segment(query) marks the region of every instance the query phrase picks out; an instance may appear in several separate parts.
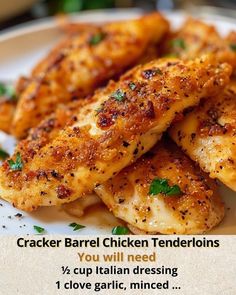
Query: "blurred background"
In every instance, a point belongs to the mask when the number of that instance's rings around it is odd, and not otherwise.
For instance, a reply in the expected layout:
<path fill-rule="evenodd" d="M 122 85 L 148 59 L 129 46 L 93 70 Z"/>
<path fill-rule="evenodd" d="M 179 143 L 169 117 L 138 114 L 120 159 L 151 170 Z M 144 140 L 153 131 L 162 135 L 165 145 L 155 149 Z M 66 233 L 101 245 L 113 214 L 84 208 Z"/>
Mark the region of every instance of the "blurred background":
<path fill-rule="evenodd" d="M 193 14 L 212 14 L 210 13 L 233 17 L 236 18 L 236 0 L 216 0 L 212 1 L 206 0 L 190 0 L 192 1 L 184 0 L 0 0 L 0 30 L 3 30 L 30 20 L 39 19 L 48 16 L 60 15 L 62 14 L 79 12 L 83 10 L 89 10 L 109 8 L 129 8 L 133 7 L 140 8 L 146 11 L 157 9 L 162 10 L 168 10 L 183 9 Z"/>

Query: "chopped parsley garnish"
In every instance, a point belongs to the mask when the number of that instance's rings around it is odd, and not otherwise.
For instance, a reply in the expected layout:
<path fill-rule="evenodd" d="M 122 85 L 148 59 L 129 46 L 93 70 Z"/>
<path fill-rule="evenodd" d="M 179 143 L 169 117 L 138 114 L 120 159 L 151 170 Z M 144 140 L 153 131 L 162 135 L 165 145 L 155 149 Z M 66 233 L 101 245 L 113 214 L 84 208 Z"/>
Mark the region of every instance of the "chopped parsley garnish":
<path fill-rule="evenodd" d="M 9 157 L 9 155 L 6 151 L 1 148 L 0 149 L 0 159 L 4 160 Z"/>
<path fill-rule="evenodd" d="M 89 44 L 92 45 L 96 45 L 100 43 L 105 37 L 105 34 L 101 32 L 101 33 L 94 34 L 89 40 Z"/>
<path fill-rule="evenodd" d="M 135 90 L 136 86 L 137 85 L 133 82 L 131 82 L 129 83 L 129 87 L 131 90 Z"/>
<path fill-rule="evenodd" d="M 184 40 L 179 38 L 177 39 L 175 39 L 171 41 L 171 43 L 172 47 L 177 48 L 186 49 L 186 45 Z"/>
<path fill-rule="evenodd" d="M 23 166 L 23 164 L 21 156 L 19 152 L 16 155 L 16 159 L 15 161 L 11 159 L 7 161 L 9 162 L 8 163 L 11 169 L 16 171 L 21 170 L 22 170 Z"/>
<path fill-rule="evenodd" d="M 126 95 L 124 91 L 120 89 L 117 90 L 113 93 L 112 93 L 110 97 L 116 99 L 116 100 L 121 102 L 122 101 L 126 98 Z"/>
<path fill-rule="evenodd" d="M 236 51 L 236 43 L 232 43 L 234 44 L 230 44 L 230 46 L 231 50 Z"/>
<path fill-rule="evenodd" d="M 121 226 L 117 226 L 112 229 L 112 234 L 115 235 L 127 235 L 129 233 L 129 229 L 127 227 Z"/>
<path fill-rule="evenodd" d="M 15 91 L 13 87 L 9 85 L 6 85 L 2 83 L 0 83 L 0 96 L 3 96 L 9 99 L 15 100 L 16 98 Z"/>
<path fill-rule="evenodd" d="M 156 74 L 162 75 L 163 74 L 161 70 L 158 68 L 156 69 L 155 70 Z"/>
<path fill-rule="evenodd" d="M 40 234 L 45 232 L 45 229 L 39 226 L 34 225 L 33 227 L 36 232 Z"/>
<path fill-rule="evenodd" d="M 75 231 L 79 230 L 83 228 L 85 228 L 85 226 L 74 222 L 74 223 L 69 224 L 69 226 L 73 228 L 73 231 Z"/>
<path fill-rule="evenodd" d="M 149 193 L 151 195 L 156 195 L 160 193 L 170 196 L 175 195 L 181 195 L 182 193 L 179 186 L 177 185 L 171 186 L 168 184 L 168 180 L 166 179 L 159 178 L 155 178 L 152 182 L 150 186 Z"/>

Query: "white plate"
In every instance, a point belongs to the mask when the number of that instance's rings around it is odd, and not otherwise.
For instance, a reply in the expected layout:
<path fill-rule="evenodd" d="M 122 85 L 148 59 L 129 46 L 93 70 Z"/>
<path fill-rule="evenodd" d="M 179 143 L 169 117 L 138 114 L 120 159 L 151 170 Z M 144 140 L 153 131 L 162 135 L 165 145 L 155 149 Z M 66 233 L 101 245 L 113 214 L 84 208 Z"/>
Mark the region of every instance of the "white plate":
<path fill-rule="evenodd" d="M 49 49 L 63 37 L 63 33 L 58 29 L 55 19 L 51 18 L 42 21 L 32 22 L 14 30 L 0 35 L 0 80 L 7 80 L 14 81 L 20 75 L 29 73 L 31 68 L 47 53 Z M 117 225 L 120 222 L 103 209 L 97 210 L 91 214 L 80 220 L 72 217 L 57 208 L 42 208 L 32 214 L 22 213 L 24 217 L 19 219 L 13 215 L 21 211 L 14 208 L 4 201 L 0 201 L 1 204 L 0 209 L 0 234 L 29 234 L 34 233 L 33 225 L 38 225 L 44 227 L 49 235 L 54 233 L 61 234 L 101 234 L 110 233 L 113 226 Z M 224 220 L 211 234 L 236 234 L 236 193 L 222 186 L 220 190 L 226 204 L 226 216 Z M 136 17 L 141 14 L 139 10 L 104 10 L 93 13 L 87 12 L 71 16 L 72 21 L 91 22 L 106 21 L 131 18 Z M 236 30 L 236 22 L 231 19 L 209 16 L 203 20 L 214 24 L 221 33 L 225 34 L 231 30 Z M 184 13 L 179 12 L 166 15 L 171 22 L 172 27 L 176 28 L 182 23 L 186 16 Z M 0 134 L 0 142 L 11 152 L 14 146 L 14 139 L 1 133 Z M 73 232 L 68 225 L 71 222 L 77 222 L 88 226 L 79 232 Z"/>

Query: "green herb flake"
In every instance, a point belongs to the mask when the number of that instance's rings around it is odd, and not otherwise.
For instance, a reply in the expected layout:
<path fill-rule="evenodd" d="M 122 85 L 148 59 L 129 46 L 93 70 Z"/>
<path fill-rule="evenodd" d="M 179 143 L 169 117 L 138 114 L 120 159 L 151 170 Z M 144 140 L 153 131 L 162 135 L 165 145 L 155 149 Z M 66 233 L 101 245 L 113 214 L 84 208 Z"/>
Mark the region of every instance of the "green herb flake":
<path fill-rule="evenodd" d="M 150 186 L 149 193 L 151 195 L 156 195 L 160 193 L 170 196 L 179 195 L 183 194 L 182 193 L 178 185 L 170 186 L 167 179 L 155 178 L 152 182 Z"/>
<path fill-rule="evenodd" d="M 230 44 L 230 46 L 231 50 L 236 51 L 236 43 L 232 43 L 234 44 Z"/>
<path fill-rule="evenodd" d="M 136 84 L 134 82 L 130 82 L 129 84 L 129 88 L 132 90 L 135 90 L 136 88 Z"/>
<path fill-rule="evenodd" d="M 23 164 L 21 156 L 19 152 L 16 155 L 16 159 L 15 161 L 11 159 L 7 161 L 9 162 L 8 163 L 11 169 L 17 171 L 22 170 L 23 166 Z"/>
<path fill-rule="evenodd" d="M 89 44 L 92 45 L 96 45 L 100 43 L 105 37 L 105 34 L 103 33 L 98 33 L 94 35 L 89 39 Z"/>
<path fill-rule="evenodd" d="M 171 43 L 172 47 L 177 48 L 186 49 L 186 45 L 184 40 L 179 38 L 177 39 L 175 39 L 171 41 Z"/>
<path fill-rule="evenodd" d="M 163 74 L 161 70 L 158 68 L 156 69 L 155 70 L 156 74 L 162 75 Z"/>
<path fill-rule="evenodd" d="M 112 234 L 115 235 L 125 235 L 129 234 L 129 229 L 127 227 L 121 226 L 117 226 L 112 229 Z"/>
<path fill-rule="evenodd" d="M 9 155 L 6 151 L 1 148 L 0 149 L 0 159 L 4 160 L 9 157 Z"/>
<path fill-rule="evenodd" d="M 126 96 L 125 92 L 123 90 L 119 89 L 117 90 L 113 93 L 112 93 L 110 97 L 116 99 L 116 100 L 121 102 L 121 101 L 125 100 Z"/>
<path fill-rule="evenodd" d="M 70 223 L 69 226 L 73 228 L 73 231 L 75 231 L 79 230 L 83 228 L 85 228 L 85 226 L 74 222 L 75 223 Z"/>
<path fill-rule="evenodd" d="M 14 88 L 12 86 L 3 84 L 4 83 L 0 83 L 0 96 L 3 96 L 7 98 L 12 100 L 16 100 L 16 96 Z"/>
<path fill-rule="evenodd" d="M 34 225 L 33 227 L 36 232 L 40 234 L 45 232 L 45 229 L 39 226 Z"/>

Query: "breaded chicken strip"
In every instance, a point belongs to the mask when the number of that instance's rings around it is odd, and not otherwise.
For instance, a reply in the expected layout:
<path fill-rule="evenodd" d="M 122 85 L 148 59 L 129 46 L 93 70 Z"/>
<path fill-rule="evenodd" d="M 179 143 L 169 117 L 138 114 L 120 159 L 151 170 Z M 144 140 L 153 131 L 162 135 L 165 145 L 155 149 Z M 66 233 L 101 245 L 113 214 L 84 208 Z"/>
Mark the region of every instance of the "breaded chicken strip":
<path fill-rule="evenodd" d="M 30 129 L 29 134 L 25 140 L 21 140 L 18 147 L 21 151 L 34 149 L 34 153 L 38 149 L 42 148 L 45 145 L 57 135 L 61 129 L 74 123 L 74 119 L 76 116 L 76 114 L 81 107 L 95 101 L 96 96 L 94 97 L 88 97 L 85 99 L 79 99 L 74 101 L 67 104 L 60 104 L 53 113 L 48 116 L 43 120 L 34 128 Z M 158 50 L 154 44 L 146 50 L 146 54 L 137 61 L 137 65 L 140 64 L 144 64 L 145 62 L 149 62 L 154 59 L 158 57 Z"/>
<path fill-rule="evenodd" d="M 174 234 L 202 234 L 216 226 L 222 219 L 224 215 L 224 206 L 216 190 L 216 184 L 205 174 L 170 140 L 163 139 L 154 148 L 132 165 L 124 169 L 117 175 L 103 184 L 95 188 L 95 191 L 113 214 L 139 230 L 149 233 Z"/>
<path fill-rule="evenodd" d="M 112 77 L 118 74 L 128 67 L 136 63 L 137 61 L 151 44 L 157 43 L 168 30 L 169 26 L 167 21 L 158 13 L 154 13 L 135 20 L 123 21 L 106 24 L 100 27 L 94 27 L 94 33 L 91 30 L 82 32 L 81 34 L 72 36 L 57 47 L 34 69 L 30 81 L 20 96 L 13 122 L 12 132 L 16 137 L 21 138 L 25 137 L 29 129 L 35 126 L 47 115 L 53 112 L 59 103 L 66 103 L 76 98 L 81 98 L 89 94 L 93 93 L 96 87 L 102 84 Z"/>
<path fill-rule="evenodd" d="M 232 67 L 226 64 L 220 64 L 210 56 L 186 62 L 165 59 L 157 60 L 135 68 L 123 75 L 117 83 L 112 82 L 104 89 L 97 92 L 93 98 L 94 102 L 80 108 L 73 124 L 67 127 L 40 149 L 25 149 L 22 154 L 18 148 L 12 158 L 4 163 L 0 173 L 0 196 L 17 207 L 29 211 L 41 206 L 57 205 L 70 202 L 92 191 L 98 184 L 103 183 L 136 160 L 156 143 L 178 113 L 189 107 L 197 104 L 202 97 L 215 94 L 228 82 Z"/>
<path fill-rule="evenodd" d="M 40 133 L 44 130 L 49 129 L 44 126 L 52 123 L 55 119 L 56 116 L 60 122 L 57 127 L 58 131 L 67 124 L 65 120 L 68 116 L 72 116 L 73 112 L 77 112 L 78 108 L 87 103 L 90 103 L 90 97 L 87 97 L 83 99 L 77 99 L 71 102 L 64 104 L 59 104 L 56 108 L 55 112 L 49 115 L 35 127 L 35 130 L 30 130 L 29 133 L 31 134 L 36 132 L 40 132 Z M 3 132 L 11 133 L 11 128 L 12 122 L 14 115 L 16 109 L 17 101 L 13 101 L 8 99 L 3 99 L 0 103 L 0 130 L 5 131 Z M 147 62 L 151 61 L 159 57 L 159 49 L 157 44 L 151 44 L 137 61 L 136 64 L 143 64 Z M 16 94 L 18 97 L 27 86 L 29 81 L 26 77 L 21 77 L 18 81 L 16 88 Z M 27 139 L 29 141 L 31 137 L 30 135 Z M 55 134 L 55 129 L 52 133 Z"/>
<path fill-rule="evenodd" d="M 236 50 L 232 46 L 232 39 L 234 34 L 225 38 L 221 37 L 217 31 L 214 26 L 205 23 L 201 21 L 189 18 L 181 27 L 177 32 L 169 35 L 164 43 L 163 50 L 163 55 L 172 55 L 184 59 L 190 59 L 198 57 L 204 54 L 210 53 L 214 54 L 216 58 L 223 62 L 227 62 L 231 64 L 233 68 L 236 68 Z"/>
<path fill-rule="evenodd" d="M 209 99 L 205 100 L 196 108 L 193 111 L 186 114 L 184 120 L 176 124 L 171 128 L 169 133 L 174 140 L 193 160 L 197 162 L 204 171 L 210 173 L 210 177 L 219 179 L 219 180 L 232 189 L 236 191 L 236 83 L 235 81 L 226 87 L 225 91 Z"/>
<path fill-rule="evenodd" d="M 220 93 L 217 97 L 213 97 L 207 100 L 189 114 L 187 114 L 185 119 L 181 122 L 174 125 L 170 132 L 172 137 L 194 161 L 197 161 L 203 170 L 210 173 L 211 177 L 220 179 L 224 183 L 233 189 L 236 189 L 236 179 L 234 163 L 229 163 L 235 152 L 234 144 L 235 107 L 235 94 L 233 90 L 233 85 L 231 84 L 224 93 Z M 164 52 L 170 54 L 177 55 L 184 59 L 188 59 L 202 54 L 208 52 L 214 53 L 216 59 L 223 61 L 227 61 L 236 69 L 236 36 L 235 32 L 231 32 L 225 39 L 221 37 L 213 26 L 204 23 L 193 19 L 189 19 L 176 34 L 168 38 Z M 231 131 L 225 129 L 229 122 L 231 125 Z M 203 128 L 205 134 L 203 137 L 200 130 Z M 222 122 L 220 118 L 224 118 Z"/>

